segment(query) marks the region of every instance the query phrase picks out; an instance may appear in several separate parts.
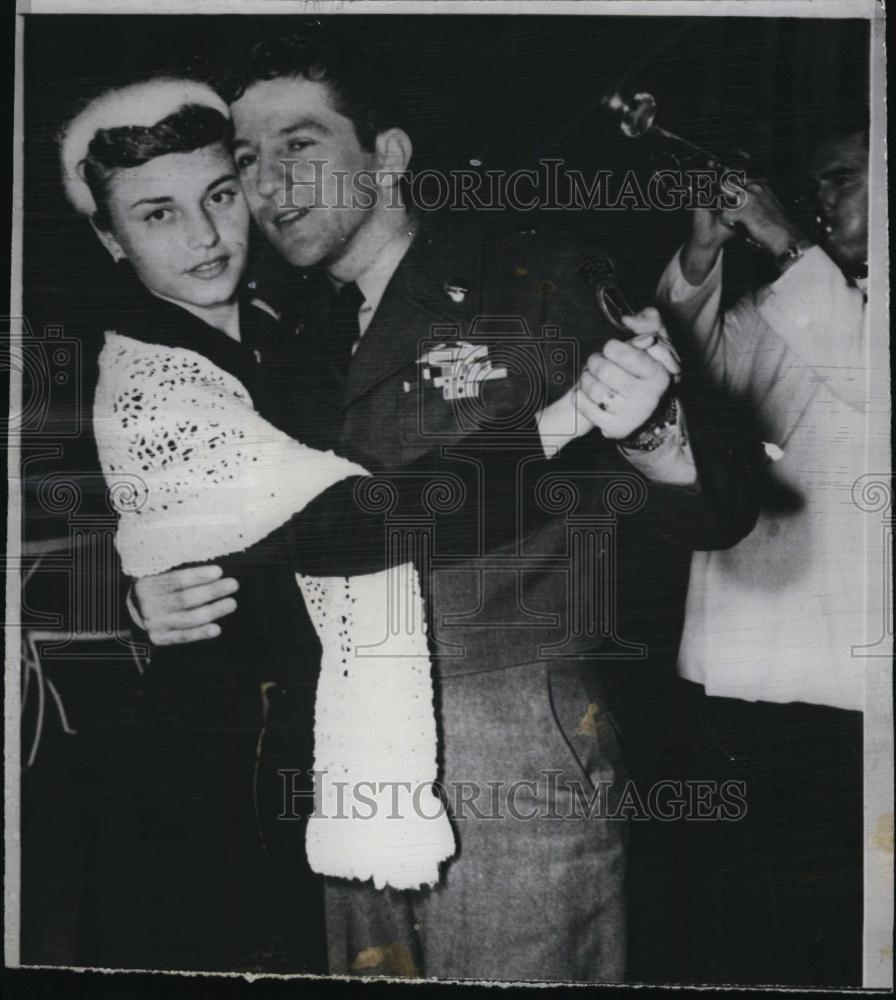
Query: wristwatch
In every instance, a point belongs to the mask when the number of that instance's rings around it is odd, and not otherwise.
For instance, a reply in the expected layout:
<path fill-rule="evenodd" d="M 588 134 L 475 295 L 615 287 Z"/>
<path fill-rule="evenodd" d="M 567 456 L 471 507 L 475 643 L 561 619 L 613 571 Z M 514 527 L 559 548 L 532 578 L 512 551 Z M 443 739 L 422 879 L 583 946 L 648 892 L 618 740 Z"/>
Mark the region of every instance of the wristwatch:
<path fill-rule="evenodd" d="M 618 445 L 624 449 L 649 452 L 658 448 L 666 438 L 670 429 L 678 424 L 679 410 L 676 397 L 668 390 L 649 419 L 627 437 L 617 441 Z"/>

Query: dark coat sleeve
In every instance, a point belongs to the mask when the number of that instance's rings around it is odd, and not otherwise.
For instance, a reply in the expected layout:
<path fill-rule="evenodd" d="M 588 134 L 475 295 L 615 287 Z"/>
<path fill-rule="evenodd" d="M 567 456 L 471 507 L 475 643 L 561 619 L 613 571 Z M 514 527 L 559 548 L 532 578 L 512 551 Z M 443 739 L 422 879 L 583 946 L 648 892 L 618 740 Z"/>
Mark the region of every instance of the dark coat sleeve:
<path fill-rule="evenodd" d="M 518 472 L 521 462 L 536 468 L 549 466 L 533 419 L 518 431 L 513 447 L 476 447 L 488 438 L 474 433 L 444 454 L 434 449 L 398 471 L 367 477 L 351 476 L 324 491 L 275 533 L 287 551 L 297 572 L 319 576 L 349 576 L 379 571 L 398 561 L 388 545 L 390 523 L 411 530 L 438 526 L 438 549 L 440 558 L 461 561 L 477 554 L 481 538 L 488 538 L 489 548 L 501 548 L 517 539 L 517 521 L 513 514 L 518 498 Z M 456 456 L 476 454 L 475 462 Z M 482 487 L 488 483 L 488 497 Z"/>
<path fill-rule="evenodd" d="M 755 526 L 758 515 L 758 498 L 753 469 L 742 447 L 724 436 L 705 409 L 686 398 L 682 402 L 689 441 L 696 466 L 698 480 L 695 487 L 687 487 L 647 481 L 644 505 L 634 516 L 638 519 L 646 519 L 655 533 L 670 547 L 688 551 L 726 549 L 743 539 Z M 635 470 L 621 459 L 630 472 Z"/>
<path fill-rule="evenodd" d="M 387 545 L 387 519 L 399 520 L 407 527 L 426 525 L 438 519 L 439 558 L 460 561 L 478 553 L 478 539 L 486 538 L 490 549 L 499 549 L 517 541 L 518 525 L 513 512 L 520 498 L 520 467 L 524 462 L 530 485 L 546 475 L 574 477 L 592 470 L 644 478 L 618 452 L 615 445 L 594 432 L 570 444 L 555 459 L 545 460 L 536 427 L 532 423 L 520 436 L 517 448 L 479 451 L 482 463 L 488 463 L 487 476 L 478 465 L 431 452 L 396 473 L 367 477 L 351 477 L 326 490 L 279 530 L 296 571 L 319 576 L 364 574 L 384 569 L 392 557 Z M 687 409 L 687 428 L 700 480 L 698 488 L 664 485 L 645 480 L 644 505 L 633 517 L 647 520 L 653 530 L 669 545 L 682 550 L 730 548 L 756 525 L 757 507 L 752 471 L 738 446 L 724 440 L 699 406 Z M 536 531 L 555 515 L 544 506 L 530 501 L 526 506 L 526 531 Z M 431 504 L 434 490 L 460 498 L 452 509 L 440 514 Z M 376 508 L 376 499 L 389 496 L 388 512 Z M 488 497 L 482 496 L 482 483 L 489 482 Z M 466 440 L 475 445 L 476 434 Z"/>

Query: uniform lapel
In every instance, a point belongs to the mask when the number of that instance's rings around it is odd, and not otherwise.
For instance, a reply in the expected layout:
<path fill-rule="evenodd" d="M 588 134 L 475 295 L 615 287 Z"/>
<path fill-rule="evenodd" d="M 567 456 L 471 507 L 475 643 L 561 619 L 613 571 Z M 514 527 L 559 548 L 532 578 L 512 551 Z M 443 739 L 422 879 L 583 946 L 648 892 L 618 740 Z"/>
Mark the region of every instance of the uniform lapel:
<path fill-rule="evenodd" d="M 475 316 L 480 291 L 472 283 L 479 273 L 479 265 L 471 246 L 461 264 L 439 246 L 434 236 L 424 230 L 420 232 L 396 270 L 356 351 L 349 370 L 344 401 L 346 408 L 383 381 L 414 364 L 421 355 L 421 343 L 434 338 L 451 339 L 463 334 Z M 461 304 L 453 301 L 444 287 L 458 276 L 462 275 L 468 293 Z"/>

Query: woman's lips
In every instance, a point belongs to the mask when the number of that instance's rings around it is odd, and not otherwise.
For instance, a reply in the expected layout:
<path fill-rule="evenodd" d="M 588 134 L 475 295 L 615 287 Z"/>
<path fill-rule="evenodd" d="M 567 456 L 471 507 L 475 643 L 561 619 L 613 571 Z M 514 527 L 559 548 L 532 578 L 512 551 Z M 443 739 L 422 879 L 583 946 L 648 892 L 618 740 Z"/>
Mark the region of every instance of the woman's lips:
<path fill-rule="evenodd" d="M 188 273 L 198 278 L 205 280 L 210 280 L 219 277 L 227 269 L 230 257 L 226 255 L 222 255 L 210 261 L 204 262 L 190 269 Z"/>

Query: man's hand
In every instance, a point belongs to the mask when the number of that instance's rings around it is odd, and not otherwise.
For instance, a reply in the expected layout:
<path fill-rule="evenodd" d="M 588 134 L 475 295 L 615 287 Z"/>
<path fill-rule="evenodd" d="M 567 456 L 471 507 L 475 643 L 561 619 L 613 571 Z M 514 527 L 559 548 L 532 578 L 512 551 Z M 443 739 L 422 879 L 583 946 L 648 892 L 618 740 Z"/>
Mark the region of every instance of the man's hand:
<path fill-rule="evenodd" d="M 712 269 L 723 245 L 737 234 L 738 227 L 742 227 L 752 241 L 776 256 L 782 254 L 788 247 L 805 239 L 805 233 L 790 219 L 771 188 L 762 179 L 749 179 L 744 185 L 744 202 L 740 207 L 715 211 L 699 208 L 693 210 L 691 235 L 682 253 L 681 264 L 683 276 L 692 285 L 699 286 L 705 281 Z"/>
<path fill-rule="evenodd" d="M 727 226 L 742 225 L 752 240 L 776 256 L 784 251 L 792 244 L 805 238 L 805 233 L 790 219 L 771 188 L 761 179 L 751 179 L 746 182 L 744 189 L 746 197 L 742 206 L 737 209 L 726 209 L 719 213 L 719 220 Z"/>
<path fill-rule="evenodd" d="M 628 343 L 613 339 L 608 341 L 601 352 L 590 355 L 576 389 L 575 398 L 577 410 L 585 422 L 600 429 L 606 438 L 622 440 L 642 425 L 653 413 L 673 378 L 665 364 L 649 352 L 657 347 L 672 364 L 671 356 L 655 334 L 643 335 Z"/>
<path fill-rule="evenodd" d="M 716 251 L 737 235 L 734 221 L 722 212 L 699 207 L 692 210 L 692 226 L 690 242 L 698 247 Z"/>
<path fill-rule="evenodd" d="M 681 259 L 682 274 L 689 284 L 698 287 L 703 284 L 713 268 L 719 253 L 725 243 L 737 235 L 734 223 L 724 220 L 721 213 L 702 208 L 695 208 L 692 212 L 692 228 L 690 237 L 682 250 Z"/>
<path fill-rule="evenodd" d="M 221 568 L 217 566 L 201 566 L 175 570 L 154 576 L 145 577 L 135 582 L 134 593 L 136 608 L 152 643 L 161 646 L 214 638 L 221 634 L 221 627 L 214 622 L 236 610 L 236 601 L 230 596 L 238 590 L 238 582 L 231 578 L 223 578 Z"/>
<path fill-rule="evenodd" d="M 638 336 L 627 342 L 629 345 L 646 351 L 649 355 L 662 364 L 677 383 L 681 380 L 681 366 L 680 357 L 671 342 L 659 312 L 655 307 L 647 307 L 635 315 L 621 317 L 622 323 Z"/>
<path fill-rule="evenodd" d="M 595 388 L 596 380 L 586 367 L 580 380 L 562 397 L 545 408 L 538 416 L 538 425 L 546 454 L 552 454 L 572 440 L 588 433 L 596 427 L 611 428 L 608 437 L 625 436 L 612 433 L 617 424 L 600 405 L 604 398 Z M 681 379 L 681 364 L 677 353 L 670 342 L 658 310 L 653 307 L 647 307 L 635 315 L 622 317 L 622 322 L 638 336 L 624 344 L 618 341 L 609 342 L 649 356 L 661 368 L 650 367 L 651 373 L 662 381 L 662 369 L 677 382 Z M 655 408 L 656 403 L 634 427 L 640 426 Z M 592 403 L 589 398 L 588 392 L 598 392 L 598 398 Z M 623 354 L 631 361 L 632 356 L 627 349 Z M 642 374 L 645 367 L 634 362 Z M 604 357 L 598 353 L 591 357 L 597 359 Z M 657 403 L 665 388 L 657 396 Z"/>

